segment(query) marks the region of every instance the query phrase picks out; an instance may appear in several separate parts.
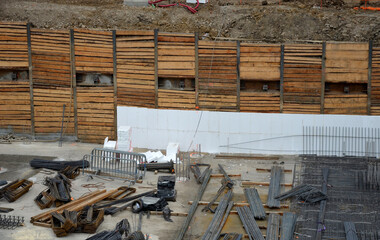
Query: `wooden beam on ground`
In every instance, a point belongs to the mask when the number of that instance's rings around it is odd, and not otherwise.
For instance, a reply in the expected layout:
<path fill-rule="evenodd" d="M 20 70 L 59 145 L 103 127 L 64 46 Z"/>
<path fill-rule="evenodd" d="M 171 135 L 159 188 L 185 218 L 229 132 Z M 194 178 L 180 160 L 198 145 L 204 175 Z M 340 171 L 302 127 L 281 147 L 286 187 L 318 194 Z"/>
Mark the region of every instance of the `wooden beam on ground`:
<path fill-rule="evenodd" d="M 211 177 L 218 178 L 222 178 L 225 176 L 222 174 L 212 174 Z M 228 174 L 229 177 L 241 177 L 241 174 Z"/>

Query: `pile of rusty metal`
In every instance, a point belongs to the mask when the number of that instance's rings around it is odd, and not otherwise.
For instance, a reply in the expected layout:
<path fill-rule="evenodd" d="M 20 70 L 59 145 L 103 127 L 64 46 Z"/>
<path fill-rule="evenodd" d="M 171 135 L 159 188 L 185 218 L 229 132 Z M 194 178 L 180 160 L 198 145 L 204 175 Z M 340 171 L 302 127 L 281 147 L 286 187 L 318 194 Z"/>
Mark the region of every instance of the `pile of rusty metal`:
<path fill-rule="evenodd" d="M 56 208 L 57 207 L 71 201 L 71 197 L 70 192 L 71 182 L 64 174 L 60 173 L 59 173 L 53 178 L 48 178 L 50 177 L 45 178 L 45 182 L 44 183 L 48 188 L 48 189 L 41 192 L 34 200 L 38 206 L 42 209 L 48 208 L 55 204 Z"/>
<path fill-rule="evenodd" d="M 34 183 L 25 179 L 21 179 L 23 180 L 16 180 L 8 184 L 1 189 L 0 190 L 0 199 L 3 198 L 4 198 L 9 202 L 14 202 L 27 192 L 29 191 L 33 184 Z"/>

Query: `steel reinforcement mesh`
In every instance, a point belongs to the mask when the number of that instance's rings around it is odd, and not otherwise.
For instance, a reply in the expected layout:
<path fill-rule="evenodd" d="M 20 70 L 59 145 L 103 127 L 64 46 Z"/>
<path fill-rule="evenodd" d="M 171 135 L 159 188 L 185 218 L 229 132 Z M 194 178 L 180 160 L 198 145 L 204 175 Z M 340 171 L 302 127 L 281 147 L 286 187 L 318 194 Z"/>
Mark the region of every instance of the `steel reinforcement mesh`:
<path fill-rule="evenodd" d="M 359 240 L 376 240 L 380 239 L 380 159 L 364 157 L 331 157 L 303 156 L 300 166 L 295 174 L 298 175 L 294 185 L 303 184 L 309 184 L 321 189 L 323 184 L 322 171 L 323 168 L 329 168 L 329 173 L 327 183 L 327 196 L 328 196 L 322 228 L 318 227 L 320 207 L 320 203 L 312 204 L 305 204 L 293 198 L 291 202 L 291 207 L 298 215 L 295 233 L 296 239 L 315 240 L 317 231 L 322 231 L 322 239 L 346 239 L 343 221 L 354 222 Z"/>

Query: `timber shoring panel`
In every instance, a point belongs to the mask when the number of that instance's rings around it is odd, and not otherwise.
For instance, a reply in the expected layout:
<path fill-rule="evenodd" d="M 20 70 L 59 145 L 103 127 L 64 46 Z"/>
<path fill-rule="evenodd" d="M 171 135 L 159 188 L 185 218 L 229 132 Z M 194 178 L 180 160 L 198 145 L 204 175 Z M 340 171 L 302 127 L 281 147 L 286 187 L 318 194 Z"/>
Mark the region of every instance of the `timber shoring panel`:
<path fill-rule="evenodd" d="M 30 111 L 31 111 L 30 104 L 29 82 L 18 82 L 10 81 L 5 82 L 1 81 L 0 84 L 0 128 L 6 129 L 10 128 L 16 132 L 23 132 L 30 133 L 31 120 L 31 116 Z"/>
<path fill-rule="evenodd" d="M 195 41 L 194 34 L 158 33 L 158 78 L 195 78 Z M 158 89 L 158 108 L 170 109 L 195 110 L 195 91 L 188 91 L 172 89 Z"/>
<path fill-rule="evenodd" d="M 326 83 L 365 84 L 368 82 L 368 43 L 326 43 Z M 332 92 L 326 92 L 325 97 L 324 113 L 329 114 L 358 114 L 363 115 L 367 114 L 367 93 L 354 93 Z"/>
<path fill-rule="evenodd" d="M 194 34 L 185 34 L 163 33 L 158 33 L 158 73 L 159 77 L 170 77 L 179 78 L 186 77 L 195 78 L 195 43 Z"/>
<path fill-rule="evenodd" d="M 28 57 L 27 34 L 27 27 L 25 22 L 0 22 L 0 68 L 10 69 L 14 68 L 21 69 L 27 69 L 29 65 L 28 64 Z"/>
<path fill-rule="evenodd" d="M 64 86 L 68 87 L 71 86 L 71 82 L 70 43 L 69 31 L 63 30 L 31 29 L 31 36 L 32 59 L 33 69 L 33 85 L 60 86 Z"/>
<path fill-rule="evenodd" d="M 375 46 L 377 47 L 373 47 L 372 58 L 372 81 L 371 88 L 372 86 L 371 95 L 371 114 L 374 115 L 380 115 L 380 46 Z"/>
<path fill-rule="evenodd" d="M 320 113 L 321 96 L 322 61 L 322 44 L 317 44 L 313 45 L 309 44 L 293 44 L 289 45 L 285 45 L 284 85 L 284 106 L 283 113 L 295 113 L 318 114 Z"/>
<path fill-rule="evenodd" d="M 102 143 L 106 137 L 113 139 L 115 129 L 114 124 L 114 103 L 113 86 L 109 87 L 77 87 L 77 103 L 78 125 L 78 138 L 83 141 L 87 142 Z"/>
<path fill-rule="evenodd" d="M 96 73 L 113 74 L 113 47 L 112 32 L 80 29 L 74 29 L 75 53 L 75 66 L 77 72 L 89 72 Z"/>
<path fill-rule="evenodd" d="M 57 134 L 60 133 L 62 124 L 63 106 L 65 104 L 64 134 L 67 135 L 73 135 L 74 131 L 74 115 L 72 89 L 64 87 L 48 87 L 36 86 L 33 88 L 34 102 L 35 130 L 36 134 L 46 134 L 53 133 Z"/>
<path fill-rule="evenodd" d="M 236 42 L 199 41 L 199 106 L 201 110 L 237 111 L 237 75 L 236 71 L 237 61 L 236 54 L 237 56 Z"/>
<path fill-rule="evenodd" d="M 155 108 L 155 95 L 154 56 L 154 31 L 116 31 L 117 57 L 117 66 L 118 106 L 133 106 Z"/>
<path fill-rule="evenodd" d="M 240 79 L 249 82 L 280 82 L 280 65 L 281 49 L 279 44 L 254 44 L 242 43 L 240 49 Z M 240 111 L 245 112 L 257 112 L 278 113 L 280 110 L 280 92 L 277 90 L 269 89 L 269 91 L 260 91 L 256 90 L 242 89 L 240 93 Z"/>

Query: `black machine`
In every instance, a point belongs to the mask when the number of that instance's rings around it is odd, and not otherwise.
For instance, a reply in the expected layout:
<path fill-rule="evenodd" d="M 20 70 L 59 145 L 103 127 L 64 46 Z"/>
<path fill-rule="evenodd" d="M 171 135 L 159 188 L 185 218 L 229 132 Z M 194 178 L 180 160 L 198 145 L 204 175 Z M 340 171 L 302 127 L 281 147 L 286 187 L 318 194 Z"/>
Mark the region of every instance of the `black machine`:
<path fill-rule="evenodd" d="M 163 198 L 167 201 L 171 201 L 175 202 L 176 200 L 177 192 L 175 189 L 175 180 L 176 182 L 175 176 L 159 176 L 157 184 L 157 192 L 156 196 L 159 198 Z"/>

